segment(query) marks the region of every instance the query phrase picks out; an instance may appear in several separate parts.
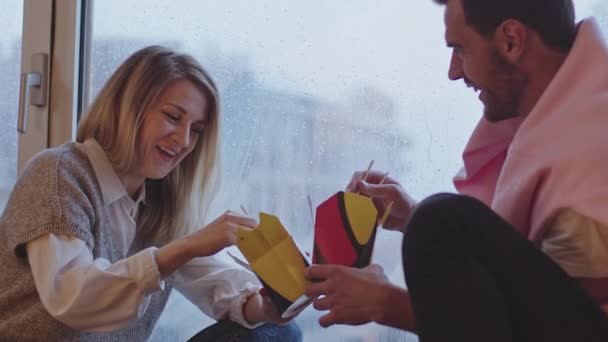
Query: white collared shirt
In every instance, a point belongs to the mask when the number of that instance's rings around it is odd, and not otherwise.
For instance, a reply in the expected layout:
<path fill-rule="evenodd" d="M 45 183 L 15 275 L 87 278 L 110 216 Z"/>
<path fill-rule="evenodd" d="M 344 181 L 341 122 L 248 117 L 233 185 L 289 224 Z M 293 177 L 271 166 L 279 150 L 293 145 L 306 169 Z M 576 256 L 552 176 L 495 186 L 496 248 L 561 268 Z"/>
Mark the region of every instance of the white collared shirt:
<path fill-rule="evenodd" d="M 93 332 L 113 331 L 126 325 L 132 320 L 142 317 L 146 310 L 152 293 L 162 290 L 164 286 L 154 257 L 155 247 L 148 248 L 112 264 L 108 260 L 101 258 L 94 259 L 91 251 L 82 240 L 67 235 L 47 234 L 27 244 L 28 258 L 39 295 L 45 308 L 53 317 L 77 330 Z M 249 296 L 258 291 L 261 285 L 252 273 L 229 264 L 214 256 L 202 258 L 194 258 L 175 272 L 175 288 L 204 312 L 215 319 L 227 317 L 242 325 L 253 328 L 260 324 L 251 325 L 243 318 L 243 305 Z M 135 218 L 140 205 L 145 205 L 145 189 L 140 190 L 135 200 L 130 198 L 108 159 L 106 154 L 97 141 L 90 139 L 83 143 L 101 189 L 104 203 L 104 212 L 111 226 L 111 233 L 123 255 L 127 255 L 136 233 Z"/>

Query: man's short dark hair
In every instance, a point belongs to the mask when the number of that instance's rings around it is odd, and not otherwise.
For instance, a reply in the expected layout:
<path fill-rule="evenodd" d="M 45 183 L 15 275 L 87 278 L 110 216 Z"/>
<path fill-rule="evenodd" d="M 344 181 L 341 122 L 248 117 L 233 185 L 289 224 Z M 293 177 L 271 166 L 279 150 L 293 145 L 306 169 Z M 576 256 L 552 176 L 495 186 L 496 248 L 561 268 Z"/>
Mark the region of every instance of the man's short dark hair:
<path fill-rule="evenodd" d="M 466 21 L 468 25 L 472 27 L 480 34 L 486 36 L 492 34 L 501 23 L 508 19 L 518 20 L 538 33 L 546 45 L 560 51 L 566 52 L 571 48 L 576 36 L 575 12 L 572 0 L 462 0 Z M 449 0 L 433 0 L 437 3 L 445 5 Z"/>

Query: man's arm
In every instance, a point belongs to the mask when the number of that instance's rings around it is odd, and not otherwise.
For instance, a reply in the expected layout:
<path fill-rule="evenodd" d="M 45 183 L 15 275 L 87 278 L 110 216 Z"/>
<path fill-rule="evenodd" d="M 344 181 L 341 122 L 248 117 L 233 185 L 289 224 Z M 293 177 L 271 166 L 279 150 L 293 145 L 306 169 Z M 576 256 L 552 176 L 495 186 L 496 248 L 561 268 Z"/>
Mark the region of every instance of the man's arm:
<path fill-rule="evenodd" d="M 391 284 L 385 284 L 380 290 L 381 295 L 380 305 L 383 309 L 382 314 L 376 319 L 373 320 L 379 324 L 413 332 L 416 332 L 415 322 L 415 318 L 408 290 Z"/>

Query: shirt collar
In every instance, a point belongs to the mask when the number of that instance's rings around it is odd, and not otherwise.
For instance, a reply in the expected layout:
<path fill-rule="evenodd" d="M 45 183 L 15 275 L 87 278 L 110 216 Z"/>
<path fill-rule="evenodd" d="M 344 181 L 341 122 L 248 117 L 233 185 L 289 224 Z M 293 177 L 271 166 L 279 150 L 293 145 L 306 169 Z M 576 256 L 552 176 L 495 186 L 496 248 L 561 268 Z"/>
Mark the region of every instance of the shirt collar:
<path fill-rule="evenodd" d="M 104 205 L 108 205 L 124 197 L 129 197 L 124 186 L 110 162 L 106 153 L 99 143 L 94 138 L 89 138 L 82 143 L 86 150 L 94 172 L 99 183 L 101 189 Z M 139 205 L 139 201 L 145 203 L 145 186 L 142 186 L 138 192 L 134 203 Z"/>

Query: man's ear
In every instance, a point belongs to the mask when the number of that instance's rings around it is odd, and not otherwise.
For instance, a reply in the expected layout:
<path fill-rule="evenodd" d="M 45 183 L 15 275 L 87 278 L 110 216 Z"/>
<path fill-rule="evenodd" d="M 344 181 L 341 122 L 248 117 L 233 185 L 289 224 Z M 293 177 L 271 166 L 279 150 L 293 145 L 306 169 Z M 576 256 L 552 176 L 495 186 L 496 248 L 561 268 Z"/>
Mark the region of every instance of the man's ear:
<path fill-rule="evenodd" d="M 495 32 L 494 39 L 495 47 L 499 53 L 504 59 L 512 64 L 516 64 L 524 54 L 529 32 L 527 26 L 517 20 L 511 19 L 507 19 L 499 25 Z"/>

